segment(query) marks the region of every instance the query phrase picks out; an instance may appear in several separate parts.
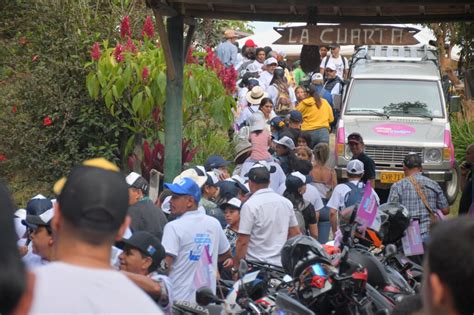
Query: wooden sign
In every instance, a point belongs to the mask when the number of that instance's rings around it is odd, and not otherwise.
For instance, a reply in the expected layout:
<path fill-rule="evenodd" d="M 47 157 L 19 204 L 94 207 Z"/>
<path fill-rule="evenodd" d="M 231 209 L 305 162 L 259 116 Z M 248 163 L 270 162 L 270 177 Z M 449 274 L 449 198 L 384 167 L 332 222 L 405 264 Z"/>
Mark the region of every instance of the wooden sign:
<path fill-rule="evenodd" d="M 285 27 L 287 28 L 277 27 L 274 28 L 282 37 L 272 44 L 291 45 L 313 45 L 317 46 L 334 44 L 347 45 L 414 45 L 420 42 L 413 36 L 420 31 L 414 28 L 407 28 L 390 26 L 376 25 L 346 24 L 338 25 L 313 25 L 294 27 Z"/>

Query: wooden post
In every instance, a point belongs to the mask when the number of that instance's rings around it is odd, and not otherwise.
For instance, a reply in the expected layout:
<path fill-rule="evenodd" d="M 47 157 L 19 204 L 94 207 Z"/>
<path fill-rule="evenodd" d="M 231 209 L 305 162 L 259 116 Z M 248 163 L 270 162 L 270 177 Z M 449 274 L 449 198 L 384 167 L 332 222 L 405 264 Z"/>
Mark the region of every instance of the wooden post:
<path fill-rule="evenodd" d="M 183 16 L 179 15 L 167 19 L 167 38 L 172 55 L 171 57 L 175 72 L 174 80 L 170 77 L 169 72 L 167 78 L 165 114 L 165 149 L 164 172 L 166 182 L 171 182 L 175 176 L 181 172 L 182 158 L 182 139 L 183 117 L 182 100 L 183 102 L 183 83 L 184 61 L 184 20 Z"/>

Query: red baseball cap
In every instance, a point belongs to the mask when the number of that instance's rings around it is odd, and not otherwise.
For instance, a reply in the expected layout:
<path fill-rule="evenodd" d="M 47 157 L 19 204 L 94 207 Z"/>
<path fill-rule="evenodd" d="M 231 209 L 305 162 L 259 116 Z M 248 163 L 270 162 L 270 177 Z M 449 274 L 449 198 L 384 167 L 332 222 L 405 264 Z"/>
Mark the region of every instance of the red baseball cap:
<path fill-rule="evenodd" d="M 248 39 L 245 43 L 245 46 L 250 47 L 257 47 L 257 46 L 252 39 Z"/>

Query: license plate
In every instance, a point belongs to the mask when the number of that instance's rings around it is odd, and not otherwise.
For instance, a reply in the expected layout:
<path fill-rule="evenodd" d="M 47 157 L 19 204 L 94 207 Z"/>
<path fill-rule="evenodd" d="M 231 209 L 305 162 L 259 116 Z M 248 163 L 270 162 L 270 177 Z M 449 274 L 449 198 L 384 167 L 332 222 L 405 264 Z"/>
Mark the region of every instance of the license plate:
<path fill-rule="evenodd" d="M 381 183 L 394 183 L 404 178 L 404 173 L 402 172 L 382 172 L 381 175 L 380 179 Z"/>

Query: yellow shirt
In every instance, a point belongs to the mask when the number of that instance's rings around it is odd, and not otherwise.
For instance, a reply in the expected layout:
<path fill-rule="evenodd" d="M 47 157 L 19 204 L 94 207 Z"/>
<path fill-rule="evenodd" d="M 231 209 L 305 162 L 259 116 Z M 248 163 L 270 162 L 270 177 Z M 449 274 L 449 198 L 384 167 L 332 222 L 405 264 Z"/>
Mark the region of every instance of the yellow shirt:
<path fill-rule="evenodd" d="M 304 131 L 308 131 L 313 130 L 324 128 L 330 129 L 330 123 L 334 121 L 334 118 L 332 108 L 326 100 L 321 98 L 321 105 L 319 110 L 313 97 L 308 97 L 299 103 L 296 109 L 301 112 L 303 117 L 303 121 L 301 129 Z"/>

